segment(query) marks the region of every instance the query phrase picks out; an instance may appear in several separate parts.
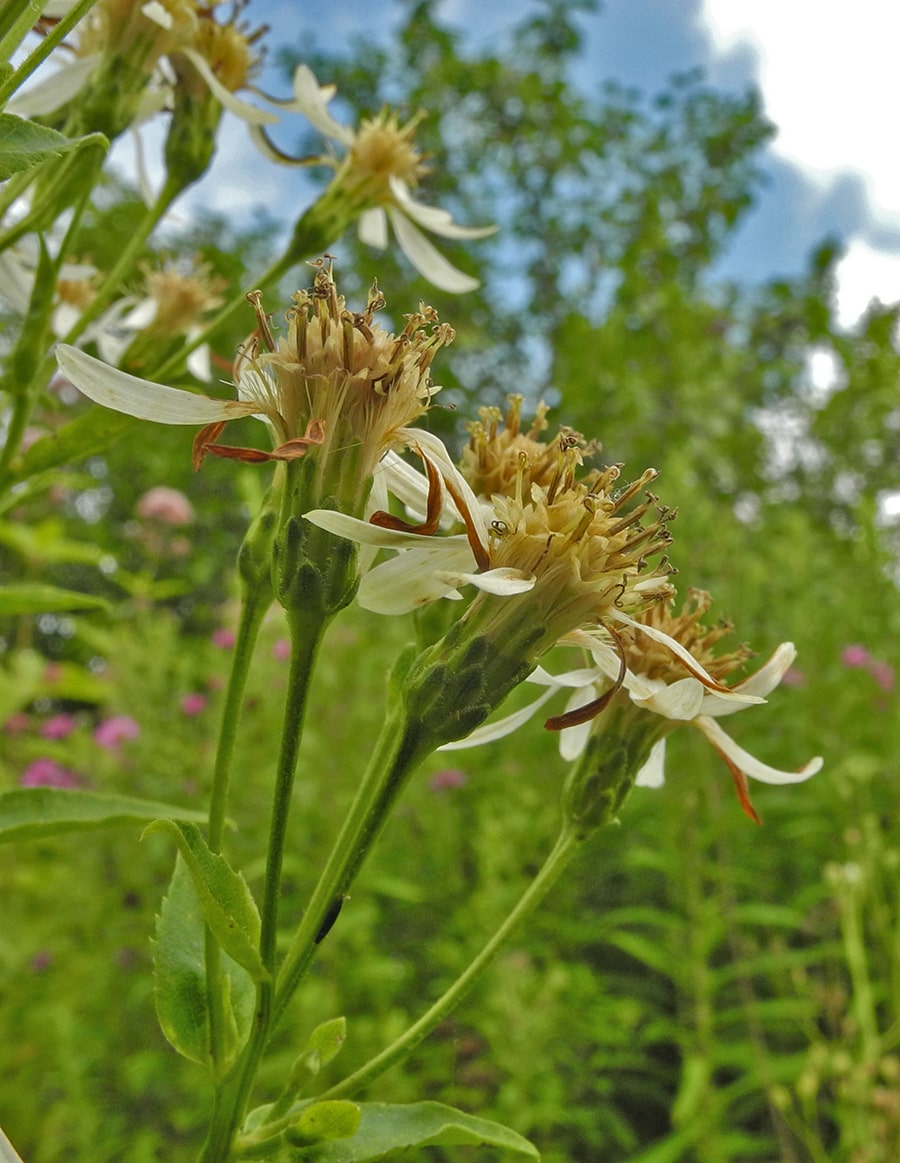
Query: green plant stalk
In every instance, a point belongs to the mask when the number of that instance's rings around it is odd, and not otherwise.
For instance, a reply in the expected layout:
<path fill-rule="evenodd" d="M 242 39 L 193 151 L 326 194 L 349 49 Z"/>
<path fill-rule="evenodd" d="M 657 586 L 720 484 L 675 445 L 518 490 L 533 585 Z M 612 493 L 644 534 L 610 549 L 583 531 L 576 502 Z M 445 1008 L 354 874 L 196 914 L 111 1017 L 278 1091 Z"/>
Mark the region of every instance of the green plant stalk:
<path fill-rule="evenodd" d="M 73 6 L 47 34 L 19 67 L 0 86 L 0 108 L 50 54 L 69 32 L 89 11 L 98 0 L 78 0 Z M 35 17 L 33 0 L 26 0 L 22 9 L 29 9 L 29 28 L 34 23 Z M 6 37 L 0 45 L 0 60 L 8 59 L 4 52 Z"/>
<path fill-rule="evenodd" d="M 5 473 L 19 449 L 26 430 L 41 392 L 49 382 L 56 365 L 55 355 L 52 350 L 43 356 L 24 391 L 16 395 L 8 424 L 6 440 L 0 452 L 0 478 Z M 54 264 L 54 280 L 62 264 L 65 253 L 80 224 L 82 214 L 87 203 L 87 194 L 75 210 Z"/>
<path fill-rule="evenodd" d="M 245 587 L 230 673 L 225 696 L 214 767 L 213 784 L 210 802 L 207 843 L 211 851 L 218 854 L 222 850 L 232 767 L 243 696 L 259 630 L 268 606 L 268 594 L 262 597 L 257 589 Z M 214 1069 L 218 1069 L 224 1054 L 225 1011 L 220 972 L 220 947 L 207 927 L 205 938 L 205 958 L 210 1034 L 210 1051 Z"/>
<path fill-rule="evenodd" d="M 359 1069 L 316 1098 L 321 1101 L 345 1097 L 358 1091 L 408 1055 L 459 1003 L 489 967 L 525 920 L 533 913 L 559 878 L 583 843 L 583 838 L 569 827 L 564 827 L 544 864 L 504 921 L 460 976 L 428 1010 L 396 1040 Z"/>
<path fill-rule="evenodd" d="M 861 922 L 861 886 L 853 882 L 843 882 L 840 889 L 841 925 L 845 955 L 852 983 L 853 1008 L 860 1034 L 862 1062 L 868 1071 L 876 1069 L 881 1052 L 875 998 L 868 966 L 867 950 Z"/>
<path fill-rule="evenodd" d="M 91 302 L 65 337 L 64 343 L 74 344 L 87 328 L 111 303 L 123 281 L 133 268 L 140 252 L 153 230 L 182 190 L 181 184 L 168 177 L 153 205 L 148 209 L 137 229 L 129 238 L 114 267 L 105 277 Z"/>
<path fill-rule="evenodd" d="M 223 1085 L 217 1089 L 207 1139 L 198 1158 L 198 1163 L 224 1163 L 229 1157 L 234 1136 L 240 1124 L 258 1067 L 269 1037 L 273 1008 L 278 902 L 289 809 L 311 678 L 316 656 L 328 621 L 325 617 L 305 618 L 301 615 L 289 615 L 292 644 L 292 652 L 282 738 L 272 808 L 261 914 L 260 956 L 271 977 L 258 985 L 256 1014 L 250 1038 L 240 1058 Z"/>
<path fill-rule="evenodd" d="M 408 724 L 401 700 L 397 701 L 389 712 L 359 787 L 280 970 L 272 1015 L 272 1028 L 276 1026 L 313 959 L 327 919 L 349 890 L 408 779 L 432 748 L 428 743 L 423 743 L 419 732 Z"/>
<path fill-rule="evenodd" d="M 46 5 L 46 0 L 34 2 L 30 0 L 9 0 L 0 14 L 0 63 L 8 62 L 19 45 L 40 16 L 41 12 Z"/>

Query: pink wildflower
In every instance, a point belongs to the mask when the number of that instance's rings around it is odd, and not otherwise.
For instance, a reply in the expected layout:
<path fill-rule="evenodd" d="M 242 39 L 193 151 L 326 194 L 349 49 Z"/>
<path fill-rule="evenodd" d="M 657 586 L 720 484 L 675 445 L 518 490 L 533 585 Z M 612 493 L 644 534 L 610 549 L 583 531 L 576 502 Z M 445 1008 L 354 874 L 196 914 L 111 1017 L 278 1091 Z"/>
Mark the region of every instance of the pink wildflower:
<path fill-rule="evenodd" d="M 806 685 L 806 677 L 805 673 L 802 669 L 795 667 L 789 667 L 785 672 L 781 679 L 782 685 L 786 686 L 801 687 Z"/>
<path fill-rule="evenodd" d="M 844 666 L 849 667 L 861 667 L 866 666 L 870 659 L 869 651 L 863 646 L 859 644 L 852 644 L 844 648 L 841 655 L 841 661 Z"/>
<path fill-rule="evenodd" d="M 53 963 L 53 954 L 47 950 L 40 950 L 32 956 L 30 964 L 32 971 L 36 973 L 40 973 L 45 971 L 51 967 Z"/>
<path fill-rule="evenodd" d="M 3 724 L 3 731 L 8 734 L 19 734 L 28 731 L 30 727 L 30 719 L 26 712 L 22 711 L 17 711 L 10 715 Z"/>
<path fill-rule="evenodd" d="M 275 659 L 280 661 L 284 661 L 290 658 L 291 652 L 291 645 L 288 639 L 280 638 L 273 643 L 272 654 Z"/>
<path fill-rule="evenodd" d="M 142 495 L 137 504 L 137 515 L 145 520 L 152 520 L 164 525 L 176 527 L 192 523 L 195 518 L 195 512 L 188 498 L 181 492 L 166 486 L 155 486 Z"/>
<path fill-rule="evenodd" d="M 212 641 L 215 646 L 226 651 L 234 647 L 236 639 L 234 632 L 227 628 L 222 627 L 215 630 L 212 635 Z"/>
<path fill-rule="evenodd" d="M 74 773 L 49 758 L 44 757 L 32 761 L 21 775 L 19 782 L 21 787 L 51 787 L 72 789 L 79 787 L 79 779 Z"/>
<path fill-rule="evenodd" d="M 873 677 L 878 685 L 882 690 L 889 691 L 893 689 L 896 681 L 894 669 L 890 664 L 877 660 L 873 659 L 869 661 L 868 668 L 870 673 Z"/>
<path fill-rule="evenodd" d="M 95 728 L 93 734 L 94 742 L 100 747 L 112 752 L 118 751 L 123 741 L 136 739 L 140 734 L 140 726 L 131 716 L 115 715 L 101 721 Z"/>
<path fill-rule="evenodd" d="M 180 703 L 181 708 L 184 714 L 190 717 L 196 716 L 200 714 L 205 710 L 208 701 L 206 696 L 201 693 L 193 693 L 185 695 L 181 698 Z"/>
<path fill-rule="evenodd" d="M 40 737 L 53 740 L 66 738 L 76 727 L 76 718 L 69 714 L 62 713 L 53 716 L 44 722 L 39 729 Z"/>
<path fill-rule="evenodd" d="M 449 768 L 437 771 L 429 778 L 429 789 L 435 792 L 439 792 L 464 786 L 467 781 L 467 776 L 462 770 Z"/>

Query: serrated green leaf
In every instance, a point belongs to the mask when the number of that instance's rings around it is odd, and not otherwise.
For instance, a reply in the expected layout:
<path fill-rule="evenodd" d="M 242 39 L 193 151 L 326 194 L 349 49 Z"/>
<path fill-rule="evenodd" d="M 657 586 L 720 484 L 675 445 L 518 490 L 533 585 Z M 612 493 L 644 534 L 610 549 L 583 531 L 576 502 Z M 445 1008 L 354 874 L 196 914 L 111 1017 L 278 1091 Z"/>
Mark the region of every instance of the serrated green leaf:
<path fill-rule="evenodd" d="M 269 976 L 259 956 L 260 917 L 255 902 L 243 876 L 233 870 L 223 856 L 212 853 L 195 825 L 178 823 L 169 818 L 152 822 L 145 830 L 145 835 L 163 831 L 172 836 L 186 862 L 193 879 L 205 920 L 219 945 L 258 982 L 267 980 Z"/>
<path fill-rule="evenodd" d="M 163 1033 L 175 1049 L 184 1057 L 211 1068 L 209 1024 L 205 964 L 205 922 L 203 912 L 190 870 L 179 853 L 168 891 L 163 901 L 157 921 L 154 957 L 155 996 L 157 1013 Z M 221 1069 L 227 1070 L 247 1041 L 251 1030 L 257 993 L 249 974 L 224 953 L 220 959 L 224 990 L 225 1014 L 228 1025 L 225 1059 Z"/>
<path fill-rule="evenodd" d="M 84 609 L 109 609 L 109 602 L 97 596 L 79 593 L 48 585 L 34 584 L 29 583 L 10 586 L 0 589 L 0 616 L 5 617 Z"/>
<path fill-rule="evenodd" d="M 71 789 L 38 787 L 16 789 L 0 794 L 0 841 L 33 839 L 68 832 L 141 823 L 162 818 L 189 820 L 205 819 L 204 813 L 182 807 L 131 797 Z"/>
<path fill-rule="evenodd" d="M 319 1144 L 311 1150 L 285 1148 L 271 1156 L 272 1163 L 291 1163 L 312 1158 L 318 1163 L 373 1163 L 395 1150 L 431 1146 L 479 1145 L 495 1147 L 534 1159 L 541 1158 L 536 1148 L 516 1132 L 495 1122 L 467 1114 L 436 1102 L 422 1102 L 408 1105 L 360 1103 L 361 1120 L 359 1130 L 350 1138 Z"/>
<path fill-rule="evenodd" d="M 6 180 L 15 174 L 32 168 L 51 158 L 58 157 L 75 148 L 77 143 L 54 130 L 10 114 L 0 113 L 0 180 Z"/>

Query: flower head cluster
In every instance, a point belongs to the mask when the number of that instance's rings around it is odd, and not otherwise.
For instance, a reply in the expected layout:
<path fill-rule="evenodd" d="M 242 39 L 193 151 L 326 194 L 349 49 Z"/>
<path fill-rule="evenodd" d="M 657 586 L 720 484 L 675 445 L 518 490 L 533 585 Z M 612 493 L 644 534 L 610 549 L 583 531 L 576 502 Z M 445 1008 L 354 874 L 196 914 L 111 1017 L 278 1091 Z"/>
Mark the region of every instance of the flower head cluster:
<path fill-rule="evenodd" d="M 387 109 L 372 118 L 364 119 L 356 131 L 336 120 L 326 107 L 336 92 L 335 86 L 320 86 L 308 66 L 300 65 L 293 77 L 294 100 L 281 103 L 283 108 L 304 115 L 320 133 L 343 148 L 343 156 L 337 159 L 333 154 L 295 159 L 278 150 L 260 128 L 253 133 L 276 161 L 307 165 L 327 164 L 336 170 L 329 188 L 332 198 L 341 204 L 343 217 L 358 218 L 359 237 L 367 244 L 382 250 L 387 247 L 389 227 L 393 230 L 401 249 L 414 267 L 435 286 L 452 293 L 461 293 L 478 287 L 478 281 L 453 267 L 435 248 L 419 228 L 447 239 L 477 239 L 494 233 L 496 227 L 471 228 L 458 225 L 447 211 L 417 202 L 412 193 L 427 168 L 415 144 L 415 132 L 421 114 L 403 124 Z"/>
<path fill-rule="evenodd" d="M 335 458 L 340 457 L 344 479 L 352 478 L 347 506 L 361 511 L 360 498 L 367 494 L 372 474 L 388 447 L 406 444 L 413 436 L 407 427 L 425 412 L 438 387 L 432 383 L 430 367 L 436 352 L 453 338 L 453 331 L 426 305 L 408 316 L 402 332 L 393 335 L 376 322 L 375 315 L 385 302 L 374 286 L 363 313 L 351 312 L 337 290 L 329 263 L 319 263 L 311 289 L 295 293 L 286 335 L 275 339 L 257 293 L 249 296 L 257 312 L 257 329 L 236 359 L 234 374 L 238 399 L 220 400 L 154 384 L 117 370 L 67 345 L 58 347 L 58 361 L 64 374 L 90 399 L 129 415 L 168 424 L 203 425 L 195 441 L 195 463 L 198 467 L 207 454 L 251 462 L 296 460 L 314 448 L 322 476 L 332 471 Z M 247 415 L 257 416 L 269 426 L 275 447 L 270 451 L 217 444 L 227 421 Z"/>
<path fill-rule="evenodd" d="M 546 721 L 546 727 L 560 731 L 560 750 L 564 758 L 575 759 L 584 751 L 593 732 L 604 729 L 611 714 L 653 742 L 634 782 L 638 785 L 656 787 L 664 783 L 665 737 L 683 723 L 693 724 L 704 734 L 729 767 L 742 808 L 758 823 L 749 795 L 747 777 L 778 785 L 803 781 L 822 769 L 822 758 L 813 759 L 796 771 L 781 771 L 763 763 L 741 748 L 715 721 L 762 702 L 779 685 L 797 655 L 792 643 L 782 643 L 762 667 L 731 686 L 724 682 L 754 655 L 744 644 L 725 652 L 718 645 L 733 627 L 726 621 L 710 628 L 702 623 L 712 601 L 706 592 L 692 589 L 679 613 L 670 601 L 659 603 L 632 618 L 618 616 L 616 626 L 592 632 L 577 631 L 563 638 L 562 643 L 589 651 L 593 665 L 553 675 L 539 668 L 527 680 L 547 688 L 540 698 L 521 711 L 489 725 L 446 749 L 472 746 L 505 736 L 529 719 L 558 691 L 571 691 L 565 712 Z"/>
<path fill-rule="evenodd" d="M 215 4 L 203 5 L 194 0 L 100 0 L 78 26 L 73 59 L 39 84 L 17 96 L 7 108 L 23 116 L 48 115 L 70 136 L 98 130 L 113 139 L 129 127 L 176 103 L 176 94 L 186 89 L 189 102 L 205 102 L 209 96 L 251 125 L 265 124 L 278 120 L 272 111 L 247 104 L 233 94 L 248 85 L 260 61 L 252 46 L 264 30 L 249 31 L 232 20 L 221 24 L 215 17 Z"/>
<path fill-rule="evenodd" d="M 639 610 L 673 592 L 667 580 L 671 570 L 665 558 L 649 569 L 649 559 L 663 552 L 671 540 L 667 525 L 672 515 L 651 493 L 638 504 L 634 500 L 658 475 L 650 468 L 628 487 L 618 488 L 618 465 L 577 476 L 583 455 L 577 441 L 556 440 L 532 460 L 522 449 L 515 454 L 516 470 L 511 493 L 479 498 L 437 439 L 421 432 L 411 444 L 424 463 L 428 489 L 420 506 L 425 519 L 415 525 L 381 510 L 364 522 L 334 512 L 314 511 L 305 515 L 312 523 L 365 545 L 399 551 L 396 557 L 376 566 L 361 580 L 359 603 L 377 612 L 400 614 L 442 597 L 459 598 L 458 587 L 471 584 L 481 593 L 464 615 L 474 630 L 498 641 L 503 635 L 502 626 L 519 617 L 540 628 L 538 653 L 575 628 L 600 625 L 615 612 Z M 439 531 L 449 506 L 465 532 L 447 535 Z"/>

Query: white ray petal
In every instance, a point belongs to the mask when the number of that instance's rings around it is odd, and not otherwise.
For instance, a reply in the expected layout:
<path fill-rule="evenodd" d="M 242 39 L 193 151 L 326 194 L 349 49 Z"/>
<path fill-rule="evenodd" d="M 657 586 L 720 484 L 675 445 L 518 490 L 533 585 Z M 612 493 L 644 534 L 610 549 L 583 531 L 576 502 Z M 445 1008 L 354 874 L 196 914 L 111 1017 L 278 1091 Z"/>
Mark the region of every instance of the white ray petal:
<path fill-rule="evenodd" d="M 665 755 L 666 741 L 664 737 L 654 744 L 647 760 L 638 773 L 635 780 L 635 786 L 655 788 L 661 787 L 665 781 Z"/>
<path fill-rule="evenodd" d="M 442 208 L 423 205 L 413 198 L 406 183 L 395 175 L 390 175 L 389 184 L 399 210 L 407 217 L 430 232 L 451 239 L 474 239 L 486 237 L 497 232 L 498 227 L 494 225 L 483 227 L 465 227 L 454 222 L 451 214 Z"/>
<path fill-rule="evenodd" d="M 353 145 L 354 135 L 352 130 L 336 121 L 327 110 L 327 104 L 335 94 L 336 90 L 334 85 L 320 86 L 315 76 L 307 66 L 302 64 L 294 71 L 293 84 L 295 99 L 291 106 L 293 110 L 302 114 L 319 132 L 349 148 Z"/>
<path fill-rule="evenodd" d="M 320 509 L 309 511 L 302 516 L 318 527 L 361 544 L 376 546 L 380 548 L 395 549 L 432 548 L 439 554 L 450 554 L 461 548 L 465 549 L 464 561 L 469 568 L 474 561 L 465 535 L 459 535 L 434 537 L 381 527 L 337 511 Z M 441 561 L 448 560 L 442 557 Z"/>
<path fill-rule="evenodd" d="M 427 549 L 410 549 L 377 566 L 362 577 L 357 595 L 358 604 L 364 608 L 376 613 L 389 615 L 407 613 L 441 598 L 462 599 L 454 585 L 441 579 L 434 567 L 434 551 Z M 448 555 L 441 553 L 441 561 Z"/>
<path fill-rule="evenodd" d="M 797 771 L 783 771 L 769 766 L 755 758 L 742 748 L 710 717 L 700 716 L 695 720 L 697 725 L 717 749 L 741 771 L 747 776 L 769 784 L 791 784 L 804 781 L 821 770 L 824 760 L 820 757 L 814 758 Z"/>
<path fill-rule="evenodd" d="M 565 728 L 560 732 L 559 745 L 559 751 L 562 758 L 569 762 L 575 760 L 583 751 L 586 746 L 594 723 L 590 720 L 586 722 Z M 580 709 L 596 699 L 600 693 L 595 685 L 588 685 L 574 692 L 567 702 L 564 714 Z"/>
<path fill-rule="evenodd" d="M 502 567 L 478 573 L 470 572 L 455 572 L 444 569 L 438 571 L 438 577 L 454 587 L 470 584 L 481 590 L 495 595 L 506 596 L 527 592 L 533 588 L 536 582 L 536 578 L 519 570 L 507 567 Z"/>
<path fill-rule="evenodd" d="M 704 688 L 698 680 L 691 677 L 687 677 L 669 684 L 663 684 L 661 689 L 643 697 L 639 697 L 632 691 L 632 698 L 636 705 L 669 719 L 680 721 L 690 721 L 698 715 L 703 704 Z"/>
<path fill-rule="evenodd" d="M 251 414 L 258 411 L 257 405 L 231 400 L 219 400 L 150 382 L 116 369 L 68 345 L 58 345 L 56 352 L 59 366 L 64 375 L 87 397 L 109 408 L 137 418 L 166 424 L 183 425 L 205 424 Z"/>
<path fill-rule="evenodd" d="M 388 213 L 400 247 L 415 269 L 437 287 L 449 293 L 460 294 L 474 290 L 480 285 L 478 281 L 454 267 L 433 245 L 410 220 L 398 211 L 389 208 Z"/>
<path fill-rule="evenodd" d="M 206 59 L 194 49 L 184 48 L 179 50 L 180 54 L 190 60 L 217 101 L 227 110 L 249 124 L 258 125 L 277 123 L 279 119 L 278 115 L 243 101 L 221 83 L 215 75 Z"/>
<path fill-rule="evenodd" d="M 673 638 L 656 628 L 637 621 L 620 611 L 612 609 L 609 616 L 613 619 L 635 629 L 655 641 L 663 645 L 679 658 L 686 666 L 691 674 L 695 675 L 716 687 L 721 686 L 693 656 L 688 650 Z M 738 702 L 741 706 L 763 703 L 765 699 L 736 688 L 729 691 L 719 690 L 715 692 L 721 700 Z"/>
<path fill-rule="evenodd" d="M 358 220 L 357 227 L 358 236 L 362 242 L 379 250 L 385 250 L 389 242 L 388 220 L 383 207 L 372 207 L 361 214 Z"/>
<path fill-rule="evenodd" d="M 92 54 L 76 60 L 61 67 L 45 79 L 18 93 L 6 104 L 5 112 L 31 118 L 48 114 L 65 105 L 75 98 L 91 74 L 96 69 L 102 58 L 100 54 Z"/>
<path fill-rule="evenodd" d="M 460 750 L 485 744 L 507 736 L 529 721 L 544 704 L 556 693 L 555 689 L 549 689 L 540 695 L 538 699 L 510 715 L 478 728 L 465 738 L 439 747 L 437 751 L 447 751 Z"/>

